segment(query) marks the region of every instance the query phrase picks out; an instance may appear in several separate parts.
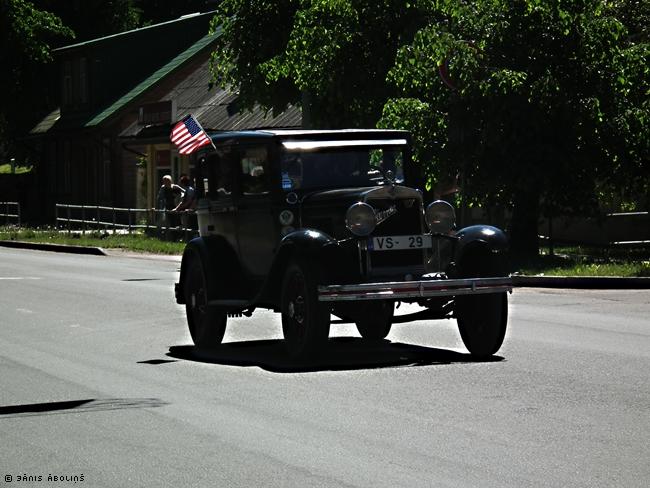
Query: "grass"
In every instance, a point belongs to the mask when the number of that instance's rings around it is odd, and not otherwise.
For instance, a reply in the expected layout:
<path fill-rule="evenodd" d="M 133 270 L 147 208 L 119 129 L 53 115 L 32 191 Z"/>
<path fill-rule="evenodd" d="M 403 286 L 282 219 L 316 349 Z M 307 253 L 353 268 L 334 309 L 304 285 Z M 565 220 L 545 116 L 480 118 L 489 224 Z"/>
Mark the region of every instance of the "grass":
<path fill-rule="evenodd" d="M 6 227 L 0 229 L 0 240 L 9 240 L 44 243 L 98 247 L 109 249 L 120 249 L 138 252 L 171 255 L 182 254 L 186 242 L 163 240 L 140 233 L 124 234 L 113 234 L 95 231 L 83 233 L 72 233 L 51 229 L 14 229 Z"/>
<path fill-rule="evenodd" d="M 650 249 L 613 249 L 591 248 L 575 248 L 558 248 L 555 255 L 543 254 L 533 261 L 522 264 L 516 267 L 516 272 L 523 275 L 565 276 L 574 277 L 616 276 L 625 277 L 650 277 Z"/>
<path fill-rule="evenodd" d="M 623 277 L 650 277 L 650 261 L 636 263 L 580 263 L 557 267 L 550 267 L 546 268 L 542 267 L 525 267 L 517 271 L 523 275 L 565 276 L 574 277 L 618 276 Z"/>
<path fill-rule="evenodd" d="M 584 277 L 603 276 L 639 277 L 650 277 L 650 249 L 609 249 L 572 247 L 555 249 L 555 255 L 543 254 L 533 261 L 515 266 L 514 271 L 523 275 L 531 275 Z M 101 247 L 107 249 L 121 249 L 136 252 L 172 255 L 181 255 L 186 242 L 163 240 L 140 233 L 124 234 L 113 234 L 102 232 L 70 233 L 53 229 L 38 229 L 6 227 L 0 227 L 0 240 L 10 240 Z"/>
<path fill-rule="evenodd" d="M 20 166 L 16 165 L 14 174 L 21 174 L 28 173 L 32 171 L 32 166 Z M 11 164 L 0 164 L 0 174 L 12 174 L 11 168 Z"/>

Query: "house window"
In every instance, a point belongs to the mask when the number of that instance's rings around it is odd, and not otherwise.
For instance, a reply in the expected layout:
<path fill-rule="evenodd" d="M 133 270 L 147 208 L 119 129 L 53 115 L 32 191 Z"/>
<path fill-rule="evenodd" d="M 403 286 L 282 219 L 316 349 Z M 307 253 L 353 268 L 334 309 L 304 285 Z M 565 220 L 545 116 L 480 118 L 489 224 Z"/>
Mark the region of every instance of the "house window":
<path fill-rule="evenodd" d="M 65 61 L 63 69 L 63 84 L 62 88 L 63 92 L 62 94 L 63 106 L 68 106 L 72 104 L 72 65 L 71 61 Z"/>
<path fill-rule="evenodd" d="M 72 158 L 71 144 L 68 140 L 64 144 L 64 152 L 62 173 L 61 177 L 62 185 L 62 189 L 63 193 L 70 193 L 72 185 L 71 184 L 71 156 Z"/>
<path fill-rule="evenodd" d="M 110 197 L 111 181 L 111 162 L 110 143 L 110 139 L 104 138 L 102 146 L 102 168 L 101 187 L 102 197 Z"/>
<path fill-rule="evenodd" d="M 87 67 L 87 58 L 80 58 L 79 63 L 79 100 L 81 104 L 86 104 L 88 101 L 88 90 Z"/>
<path fill-rule="evenodd" d="M 49 179 L 49 189 L 51 194 L 56 194 L 57 188 L 57 148 L 56 143 L 52 142 L 49 149 L 49 158 L 48 163 L 49 173 L 48 181 Z"/>

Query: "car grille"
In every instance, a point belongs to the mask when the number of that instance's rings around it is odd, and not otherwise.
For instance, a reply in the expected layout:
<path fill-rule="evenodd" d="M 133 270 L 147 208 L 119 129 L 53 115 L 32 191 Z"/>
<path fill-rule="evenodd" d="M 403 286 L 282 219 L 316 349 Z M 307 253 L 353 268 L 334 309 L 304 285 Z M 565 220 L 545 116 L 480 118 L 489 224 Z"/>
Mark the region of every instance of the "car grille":
<path fill-rule="evenodd" d="M 378 225 L 373 233 L 373 236 L 408 235 L 422 234 L 421 224 L 422 220 L 420 207 L 417 201 L 411 200 L 371 200 L 367 202 L 378 212 L 386 211 L 392 207 L 396 209 L 397 213 L 389 217 Z"/>
<path fill-rule="evenodd" d="M 367 202 L 378 212 L 385 211 L 393 207 L 397 210 L 396 214 L 392 215 L 378 225 L 371 237 L 380 236 L 413 235 L 423 234 L 421 208 L 418 201 L 414 199 L 406 200 L 381 200 L 371 200 Z M 381 273 L 382 269 L 402 269 L 406 272 L 409 267 L 424 267 L 424 256 L 422 250 L 398 250 L 394 251 L 381 251 L 371 252 L 370 257 L 371 267 L 374 274 Z"/>

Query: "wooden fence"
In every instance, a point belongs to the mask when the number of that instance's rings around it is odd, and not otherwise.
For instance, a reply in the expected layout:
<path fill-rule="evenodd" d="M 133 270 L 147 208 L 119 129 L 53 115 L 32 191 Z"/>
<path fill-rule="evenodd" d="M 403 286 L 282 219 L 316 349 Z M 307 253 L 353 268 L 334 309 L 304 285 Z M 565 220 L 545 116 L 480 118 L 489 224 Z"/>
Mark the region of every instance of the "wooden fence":
<path fill-rule="evenodd" d="M 20 203 L 16 202 L 0 202 L 0 213 L 0 221 L 5 225 L 15 225 L 19 227 L 21 226 L 21 210 Z"/>
<path fill-rule="evenodd" d="M 69 231 L 79 231 L 83 232 L 102 229 L 108 231 L 130 233 L 139 230 L 153 231 L 161 237 L 176 234 L 183 234 L 186 240 L 197 234 L 196 212 L 192 211 L 175 212 L 156 209 L 128 208 L 121 208 L 117 207 L 61 204 L 56 204 L 55 214 L 56 226 Z"/>

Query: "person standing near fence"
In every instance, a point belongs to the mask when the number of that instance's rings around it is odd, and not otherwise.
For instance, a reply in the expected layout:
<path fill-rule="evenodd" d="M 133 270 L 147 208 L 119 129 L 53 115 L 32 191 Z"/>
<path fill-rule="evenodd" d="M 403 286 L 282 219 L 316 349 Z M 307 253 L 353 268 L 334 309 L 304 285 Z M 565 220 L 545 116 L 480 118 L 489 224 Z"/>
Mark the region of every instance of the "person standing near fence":
<path fill-rule="evenodd" d="M 179 181 L 180 186 L 183 188 L 183 195 L 181 201 L 174 209 L 175 212 L 182 212 L 181 217 L 181 225 L 184 229 L 188 229 L 190 227 L 189 222 L 189 217 L 187 212 L 194 212 L 196 205 L 196 192 L 191 179 L 186 175 L 182 175 Z"/>
<path fill-rule="evenodd" d="M 162 179 L 162 183 L 157 196 L 157 208 L 161 210 L 174 210 L 176 206 L 176 197 L 179 195 L 183 195 L 184 191 L 182 187 L 173 183 L 171 175 L 165 175 Z"/>
<path fill-rule="evenodd" d="M 162 222 L 171 222 L 167 215 L 167 211 L 173 211 L 176 207 L 176 199 L 177 195 L 183 195 L 184 192 L 182 187 L 173 183 L 172 177 L 169 175 L 164 175 L 162 179 L 162 183 L 157 196 L 157 209 L 166 211 L 162 213 Z"/>
<path fill-rule="evenodd" d="M 179 181 L 179 184 L 183 191 L 181 200 L 179 204 L 172 210 L 176 211 L 193 210 L 196 208 L 196 194 L 195 189 L 190 178 L 186 175 L 182 175 Z"/>

